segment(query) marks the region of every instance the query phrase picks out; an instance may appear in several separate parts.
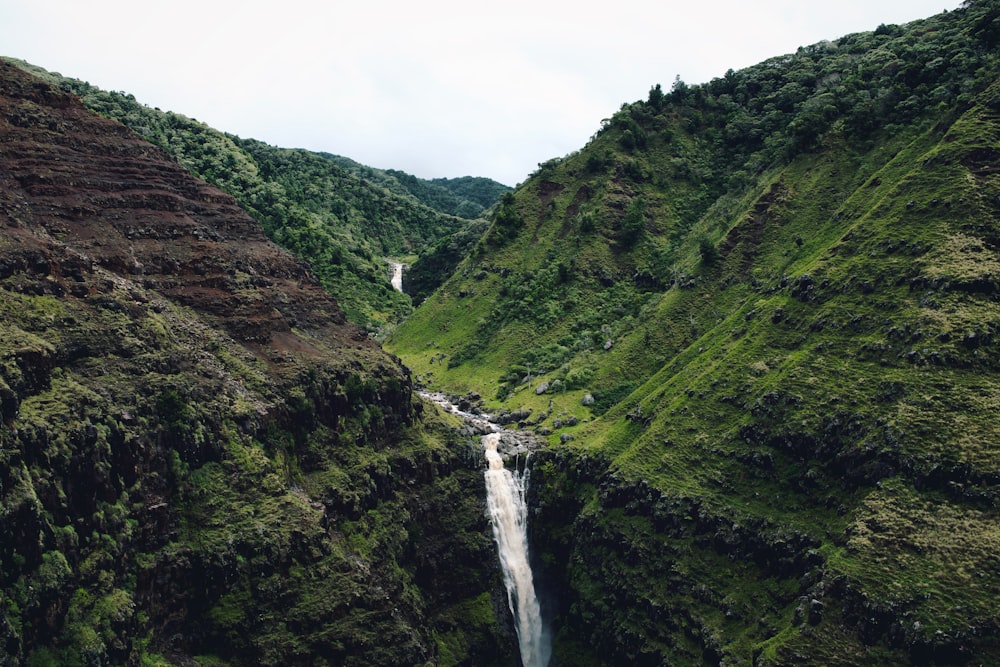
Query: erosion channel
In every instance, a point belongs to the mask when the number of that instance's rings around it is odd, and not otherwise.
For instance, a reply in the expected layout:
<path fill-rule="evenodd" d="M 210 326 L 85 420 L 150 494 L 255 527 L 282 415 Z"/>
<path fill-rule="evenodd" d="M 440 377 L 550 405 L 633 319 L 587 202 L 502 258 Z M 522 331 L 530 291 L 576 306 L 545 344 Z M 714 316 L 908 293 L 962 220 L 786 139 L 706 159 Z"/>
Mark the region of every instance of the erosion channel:
<path fill-rule="evenodd" d="M 543 620 L 529 561 L 527 523 L 528 511 L 526 497 L 530 476 L 528 461 L 532 447 L 538 444 L 530 434 L 505 429 L 489 415 L 478 415 L 460 410 L 447 396 L 435 394 L 422 394 L 448 411 L 461 417 L 481 437 L 486 461 L 485 479 L 488 511 L 497 547 L 510 609 L 518 638 L 521 660 L 524 667 L 545 667 L 549 662 L 551 651 L 549 634 Z M 513 464 L 510 468 L 505 466 L 505 458 Z"/>

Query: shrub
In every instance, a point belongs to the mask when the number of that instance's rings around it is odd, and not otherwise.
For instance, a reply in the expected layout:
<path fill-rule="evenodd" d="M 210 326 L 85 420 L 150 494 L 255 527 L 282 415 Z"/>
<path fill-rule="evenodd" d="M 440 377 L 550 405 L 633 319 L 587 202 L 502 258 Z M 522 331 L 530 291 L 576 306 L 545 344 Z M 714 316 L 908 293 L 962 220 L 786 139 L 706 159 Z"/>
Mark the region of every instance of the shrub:
<path fill-rule="evenodd" d="M 706 236 L 699 239 L 699 251 L 702 264 L 710 266 L 716 263 L 719 258 L 719 252 L 715 244 L 710 241 Z"/>
<path fill-rule="evenodd" d="M 632 246 L 637 242 L 645 228 L 646 216 L 646 205 L 644 199 L 640 198 L 634 198 L 630 204 L 626 212 L 622 225 L 622 242 L 627 246 Z"/>

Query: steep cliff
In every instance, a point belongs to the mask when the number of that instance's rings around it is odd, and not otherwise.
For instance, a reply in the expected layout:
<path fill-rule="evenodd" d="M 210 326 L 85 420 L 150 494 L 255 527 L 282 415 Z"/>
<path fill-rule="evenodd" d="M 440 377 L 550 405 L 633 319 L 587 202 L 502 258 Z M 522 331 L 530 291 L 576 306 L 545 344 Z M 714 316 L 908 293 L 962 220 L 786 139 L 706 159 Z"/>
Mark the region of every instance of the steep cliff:
<path fill-rule="evenodd" d="M 117 123 L 90 114 L 77 98 L 0 62 L 0 538 L 0 664 L 317 664 L 514 664 L 502 590 L 483 511 L 481 474 L 464 438 L 413 395 L 408 371 L 351 323 L 300 262 L 271 243 L 229 195 L 191 177 L 167 155 Z"/>
<path fill-rule="evenodd" d="M 240 207 L 261 224 L 269 238 L 308 263 L 320 284 L 335 296 L 349 320 L 371 330 L 409 314 L 412 305 L 406 295 L 390 288 L 387 258 L 421 254 L 466 225 L 464 218 L 477 216 L 509 188 L 491 180 L 470 177 L 429 181 L 396 171 L 385 171 L 361 165 L 347 158 L 299 149 L 281 148 L 226 133 L 186 116 L 146 106 L 129 93 L 103 90 L 82 81 L 60 75 L 9 57 L 10 63 L 81 98 L 88 109 L 104 117 L 117 120 L 162 149 L 190 173 L 232 195 Z"/>

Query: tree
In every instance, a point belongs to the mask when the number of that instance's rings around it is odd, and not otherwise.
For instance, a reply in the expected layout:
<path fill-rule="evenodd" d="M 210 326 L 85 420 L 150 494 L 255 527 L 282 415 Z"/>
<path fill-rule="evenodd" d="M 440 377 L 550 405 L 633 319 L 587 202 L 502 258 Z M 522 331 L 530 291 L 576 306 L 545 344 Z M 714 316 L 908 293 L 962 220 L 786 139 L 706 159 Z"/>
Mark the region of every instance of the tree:
<path fill-rule="evenodd" d="M 679 103 L 684 101 L 690 91 L 688 85 L 681 79 L 679 73 L 672 84 L 671 95 L 674 101 Z"/>
<path fill-rule="evenodd" d="M 515 237 L 518 230 L 523 226 L 524 221 L 517 209 L 515 199 L 512 193 L 508 191 L 502 196 L 494 217 L 494 224 L 487 236 L 487 242 L 498 247 Z"/>
<path fill-rule="evenodd" d="M 622 225 L 622 240 L 625 245 L 630 247 L 637 242 L 645 228 L 646 216 L 646 205 L 644 199 L 637 197 L 630 204 L 626 212 Z"/>
<path fill-rule="evenodd" d="M 660 84 L 656 83 L 650 90 L 649 93 L 648 104 L 653 110 L 659 112 L 662 108 L 665 100 L 665 96 Z"/>
<path fill-rule="evenodd" d="M 708 238 L 703 236 L 699 240 L 699 251 L 701 258 L 702 264 L 709 266 L 713 265 L 719 260 L 719 252 L 716 246 Z"/>

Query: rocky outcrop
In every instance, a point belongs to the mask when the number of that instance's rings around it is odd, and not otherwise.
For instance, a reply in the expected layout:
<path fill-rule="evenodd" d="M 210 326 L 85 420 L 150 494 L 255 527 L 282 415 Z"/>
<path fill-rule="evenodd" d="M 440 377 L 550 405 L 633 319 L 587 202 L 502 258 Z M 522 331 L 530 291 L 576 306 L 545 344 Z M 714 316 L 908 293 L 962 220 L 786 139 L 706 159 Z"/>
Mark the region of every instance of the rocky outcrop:
<path fill-rule="evenodd" d="M 751 664 L 859 664 L 876 655 L 889 664 L 973 664 L 994 652 L 1000 627 L 988 603 L 973 592 L 967 594 L 968 608 L 935 600 L 952 577 L 937 569 L 942 537 L 932 533 L 934 503 L 919 499 L 900 484 L 884 487 L 890 503 L 903 504 L 915 523 L 900 527 L 881 522 L 898 522 L 900 517 L 883 514 L 876 520 L 873 508 L 844 534 L 825 544 L 817 536 L 732 505 L 719 505 L 700 498 L 663 490 L 617 473 L 608 459 L 547 448 L 534 457 L 530 502 L 535 508 L 530 526 L 536 571 L 547 613 L 561 632 L 555 655 L 587 655 L 594 664 L 742 664 L 745 656 Z M 972 537 L 971 532 L 988 529 L 990 512 L 964 511 L 967 532 L 943 540 L 966 545 L 965 563 L 978 563 L 980 581 L 990 578 L 990 536 Z M 924 584 L 926 598 L 917 601 L 900 594 L 893 578 L 909 570 L 929 571 L 936 576 Z M 841 552 L 858 559 L 854 571 L 845 571 Z M 734 635 L 750 636 L 740 646 L 746 651 L 734 650 Z M 937 509 L 946 516 L 958 510 L 944 502 Z M 882 598 L 880 586 L 896 591 L 896 597 Z M 872 581 L 868 568 L 881 572 L 882 581 Z"/>

